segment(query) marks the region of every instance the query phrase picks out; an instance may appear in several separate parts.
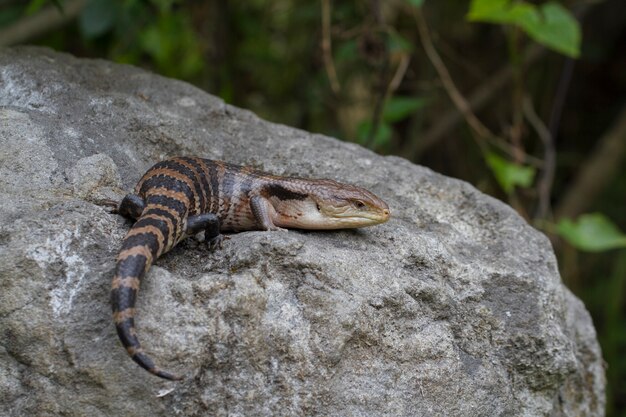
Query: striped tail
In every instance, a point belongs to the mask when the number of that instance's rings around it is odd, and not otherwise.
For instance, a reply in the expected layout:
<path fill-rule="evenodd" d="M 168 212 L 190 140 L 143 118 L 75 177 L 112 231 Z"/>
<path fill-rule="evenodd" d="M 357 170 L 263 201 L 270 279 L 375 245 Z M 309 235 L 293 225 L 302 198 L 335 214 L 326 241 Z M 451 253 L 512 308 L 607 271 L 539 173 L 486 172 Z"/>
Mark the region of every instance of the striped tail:
<path fill-rule="evenodd" d="M 172 224 L 163 214 L 163 210 L 156 205 L 148 204 L 141 216 L 131 229 L 123 241 L 122 250 L 117 259 L 115 275 L 112 283 L 111 298 L 113 318 L 119 338 L 133 360 L 149 372 L 164 379 L 181 381 L 182 377 L 159 369 L 150 357 L 144 353 L 136 335 L 134 320 L 136 299 L 141 280 L 145 276 L 153 261 L 173 246 L 172 242 L 176 242 L 175 233 L 172 229 Z"/>

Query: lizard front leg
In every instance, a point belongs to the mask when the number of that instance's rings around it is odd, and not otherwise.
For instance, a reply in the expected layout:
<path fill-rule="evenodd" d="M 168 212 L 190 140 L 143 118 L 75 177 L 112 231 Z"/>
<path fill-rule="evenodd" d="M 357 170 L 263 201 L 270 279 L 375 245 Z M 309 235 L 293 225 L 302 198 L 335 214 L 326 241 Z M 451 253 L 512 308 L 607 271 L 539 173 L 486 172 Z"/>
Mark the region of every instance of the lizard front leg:
<path fill-rule="evenodd" d="M 271 231 L 286 231 L 286 229 L 276 226 L 271 218 L 276 216 L 276 212 L 273 206 L 267 199 L 260 195 L 251 196 L 250 202 L 251 210 L 257 222 L 261 229 Z"/>

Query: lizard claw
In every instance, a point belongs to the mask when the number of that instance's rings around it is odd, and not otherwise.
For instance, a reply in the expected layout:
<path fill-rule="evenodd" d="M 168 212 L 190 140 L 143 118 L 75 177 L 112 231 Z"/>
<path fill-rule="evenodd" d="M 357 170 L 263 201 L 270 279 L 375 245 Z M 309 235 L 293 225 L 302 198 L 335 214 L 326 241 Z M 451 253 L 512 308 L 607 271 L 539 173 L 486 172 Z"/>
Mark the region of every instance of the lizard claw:
<path fill-rule="evenodd" d="M 209 250 L 212 251 L 218 249 L 222 249 L 223 245 L 223 241 L 231 238 L 222 234 L 220 234 L 212 238 L 205 240 L 205 242 Z"/>
<path fill-rule="evenodd" d="M 279 227 L 277 226 L 273 226 L 268 229 L 268 231 L 272 231 L 287 232 L 288 230 L 289 229 Z"/>

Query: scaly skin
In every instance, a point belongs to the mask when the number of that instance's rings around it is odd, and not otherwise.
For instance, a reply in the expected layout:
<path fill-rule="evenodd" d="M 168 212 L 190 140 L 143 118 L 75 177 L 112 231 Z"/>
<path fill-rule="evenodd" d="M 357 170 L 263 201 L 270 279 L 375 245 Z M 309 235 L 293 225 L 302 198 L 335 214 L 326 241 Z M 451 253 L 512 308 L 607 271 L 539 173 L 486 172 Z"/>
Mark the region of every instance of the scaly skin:
<path fill-rule="evenodd" d="M 140 283 L 154 260 L 170 250 L 184 238 L 204 230 L 207 243 L 211 249 L 222 244 L 222 231 L 279 230 L 285 228 L 316 229 L 337 229 L 369 226 L 386 222 L 390 214 L 386 203 L 365 189 L 324 179 L 308 179 L 276 176 L 245 167 L 193 157 L 179 157 L 157 163 L 141 178 L 133 193 L 126 196 L 117 210 L 120 214 L 137 220 L 124 239 L 112 283 L 111 298 L 114 321 L 119 338 L 133 360 L 154 375 L 171 380 L 181 380 L 180 376 L 161 370 L 142 349 L 137 337 L 134 324 L 135 304 Z"/>

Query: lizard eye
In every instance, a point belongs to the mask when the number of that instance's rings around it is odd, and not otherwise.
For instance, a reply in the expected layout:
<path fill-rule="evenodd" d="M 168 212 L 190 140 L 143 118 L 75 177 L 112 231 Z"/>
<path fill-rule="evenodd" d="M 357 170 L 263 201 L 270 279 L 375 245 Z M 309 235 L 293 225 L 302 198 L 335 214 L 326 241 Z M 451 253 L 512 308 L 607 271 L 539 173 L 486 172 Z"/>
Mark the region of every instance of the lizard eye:
<path fill-rule="evenodd" d="M 365 207 L 365 203 L 359 200 L 355 200 L 353 204 L 357 209 L 363 209 Z"/>
<path fill-rule="evenodd" d="M 316 203 L 316 207 L 318 211 L 322 211 L 321 210 L 319 203 Z"/>

